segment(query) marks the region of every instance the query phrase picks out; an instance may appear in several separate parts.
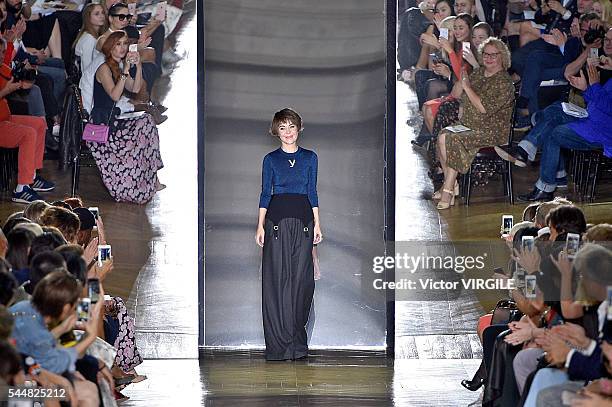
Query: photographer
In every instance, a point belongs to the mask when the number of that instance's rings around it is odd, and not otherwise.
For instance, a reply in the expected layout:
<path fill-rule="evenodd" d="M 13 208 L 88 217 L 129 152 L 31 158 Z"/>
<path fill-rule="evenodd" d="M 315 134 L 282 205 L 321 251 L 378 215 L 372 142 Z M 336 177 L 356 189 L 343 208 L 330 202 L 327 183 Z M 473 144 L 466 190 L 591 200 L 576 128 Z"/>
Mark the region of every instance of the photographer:
<path fill-rule="evenodd" d="M 17 82 L 11 77 L 7 80 L 4 75 L 0 75 L 0 147 L 9 148 L 18 148 L 18 176 L 17 185 L 13 194 L 12 200 L 21 203 L 28 203 L 41 198 L 36 191 L 50 191 L 54 189 L 55 185 L 36 174 L 36 170 L 43 168 L 43 157 L 47 125 L 44 119 L 40 117 L 16 115 L 12 115 L 5 97 L 23 86 L 21 82 Z M 0 38 L 0 60 L 3 60 L 7 42 Z"/>

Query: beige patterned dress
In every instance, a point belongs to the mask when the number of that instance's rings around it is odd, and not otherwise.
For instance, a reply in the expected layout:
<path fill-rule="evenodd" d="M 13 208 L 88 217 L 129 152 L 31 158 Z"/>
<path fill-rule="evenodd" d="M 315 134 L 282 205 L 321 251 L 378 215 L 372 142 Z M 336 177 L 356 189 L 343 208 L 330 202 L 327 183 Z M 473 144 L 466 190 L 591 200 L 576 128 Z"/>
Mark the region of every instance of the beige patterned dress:
<path fill-rule="evenodd" d="M 484 147 L 502 145 L 506 143 L 510 129 L 514 98 L 514 84 L 505 69 L 489 77 L 485 77 L 483 68 L 479 68 L 470 75 L 470 82 L 473 90 L 480 97 L 486 113 L 480 113 L 470 101 L 465 93 L 462 96 L 463 115 L 459 123 L 467 127 L 471 130 L 458 133 L 447 132 L 446 140 L 447 160 L 448 166 L 462 173 L 466 173 L 469 169 L 472 161 L 479 150 Z"/>

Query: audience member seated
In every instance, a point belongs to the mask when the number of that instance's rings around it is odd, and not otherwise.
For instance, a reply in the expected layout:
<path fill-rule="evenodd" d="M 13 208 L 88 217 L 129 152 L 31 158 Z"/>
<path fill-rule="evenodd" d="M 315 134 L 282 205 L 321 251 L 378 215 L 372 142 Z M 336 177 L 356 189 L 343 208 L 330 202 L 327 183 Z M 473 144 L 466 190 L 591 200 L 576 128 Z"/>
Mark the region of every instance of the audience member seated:
<path fill-rule="evenodd" d="M 44 211 L 40 218 L 41 225 L 46 226 L 53 226 L 59 229 L 66 241 L 70 243 L 76 243 L 77 236 L 80 226 L 79 217 L 69 209 L 57 207 L 50 207 Z"/>
<path fill-rule="evenodd" d="M 75 371 L 78 359 L 84 356 L 86 350 L 95 340 L 97 336 L 98 319 L 101 313 L 103 301 L 99 302 L 93 306 L 88 320 L 79 326 L 85 331 L 84 337 L 72 347 L 66 348 L 58 345 L 57 340 L 61 335 L 73 329 L 76 321 L 76 307 L 81 291 L 81 287 L 78 281 L 64 270 L 53 272 L 41 280 L 37 285 L 30 301 L 23 301 L 13 305 L 10 309 L 14 316 L 15 322 L 12 336 L 20 353 L 33 357 L 39 363 L 41 367 L 54 373 L 61 374 L 67 373 L 71 374 L 76 394 L 79 400 L 79 405 L 99 406 L 98 392 L 95 384 L 84 379 L 80 374 Z M 53 330 L 49 331 L 48 326 L 55 326 Z"/>
<path fill-rule="evenodd" d="M 453 86 L 450 95 L 428 100 L 423 107 L 423 126 L 419 135 L 413 144 L 419 146 L 433 137 L 437 137 L 440 129 L 458 120 L 460 102 L 457 97 L 461 91 L 459 81 L 464 66 L 470 72 L 480 66 L 472 50 L 476 51 L 480 45 L 492 33 L 487 23 L 480 23 L 471 31 L 471 21 L 468 15 L 464 14 L 456 17 L 453 26 L 454 45 L 452 46 L 444 40 L 439 41 L 444 45 L 444 49 L 449 52 L 452 70 L 446 64 L 437 64 L 433 67 L 443 76 L 448 77 Z M 466 47 L 462 44 L 470 42 L 470 46 Z M 466 35 L 466 29 L 472 34 Z"/>
<path fill-rule="evenodd" d="M 458 184 L 456 180 L 458 172 L 464 173 L 468 171 L 472 161 L 478 150 L 484 147 L 504 144 L 509 132 L 514 100 L 514 87 L 511 79 L 507 72 L 510 61 L 510 54 L 505 44 L 492 36 L 480 45 L 479 54 L 483 67 L 475 70 L 470 76 L 464 71 L 460 82 L 463 113 L 458 123 L 469 129 L 453 133 L 444 129 L 438 136 L 438 156 L 444 175 L 444 182 L 442 188 L 434 194 L 433 199 L 439 199 L 438 209 L 446 209 L 453 205 L 455 197 L 459 191 Z"/>
<path fill-rule="evenodd" d="M 54 184 L 36 174 L 36 170 L 43 168 L 43 159 L 46 130 L 47 126 L 45 120 L 39 117 L 30 116 L 12 115 L 5 98 L 9 94 L 21 88 L 21 83 L 13 80 L 11 75 L 8 80 L 0 74 L 0 147 L 9 148 L 18 148 L 18 174 L 17 185 L 13 194 L 12 200 L 19 203 L 29 203 L 33 201 L 42 199 L 37 193 L 54 190 Z M 2 60 L 6 49 L 6 42 L 0 38 L 0 60 Z"/>
<path fill-rule="evenodd" d="M 551 134 L 555 127 L 577 121 L 577 118 L 569 115 L 564 112 L 560 101 L 559 101 L 536 113 L 534 117 L 535 126 L 519 143 L 517 147 L 495 147 L 497 153 L 504 159 L 513 162 L 516 166 L 525 167 L 528 161 L 532 162 L 535 160 L 537 151 L 542 147 L 542 142 Z M 600 83 L 604 88 L 612 73 L 612 38 L 612 28 L 606 34 L 604 45 L 604 56 L 597 63 L 600 70 Z M 565 70 L 566 77 L 570 80 L 581 70 L 587 61 L 588 54 L 591 47 L 587 46 L 576 60 L 567 66 Z M 568 185 L 564 165 L 564 160 L 560 160 L 560 167 L 556 175 L 557 179 L 557 187 Z"/>
<path fill-rule="evenodd" d="M 116 119 L 114 104 L 121 96 L 126 89 L 137 92 L 142 85 L 142 69 L 138 52 L 127 53 L 127 37 L 123 31 L 110 33 L 101 49 L 106 59 L 96 73 L 94 84 L 94 105 L 91 116 L 94 123 L 109 123 L 111 127 L 107 144 L 87 142 L 101 173 L 103 181 L 112 197 L 117 201 L 133 202 L 142 204 L 148 202 L 159 189 L 163 188 L 157 177 L 157 172 L 163 166 L 159 149 L 159 138 L 156 126 L 149 114 L 145 113 L 140 117 L 128 119 Z"/>
<path fill-rule="evenodd" d="M 513 70 L 521 76 L 521 85 L 520 96 L 517 102 L 517 106 L 520 116 L 515 129 L 527 129 L 531 124 L 531 117 L 539 108 L 538 96 L 539 84 L 544 80 L 563 80 L 566 76 L 567 66 L 580 57 L 582 52 L 583 56 L 591 48 L 599 48 L 601 44 L 601 38 L 589 43 L 585 39 L 592 23 L 601 24 L 597 14 L 589 13 L 580 17 L 580 37 L 569 37 L 556 29 L 550 34 L 543 35 L 543 41 L 547 42 L 553 48 L 535 49 L 530 51 L 523 60 L 519 58 L 521 49 L 513 54 Z"/>
<path fill-rule="evenodd" d="M 420 3 L 418 7 L 414 7 L 407 9 L 400 18 L 400 29 L 398 35 L 398 58 L 401 79 L 407 82 L 412 80 L 412 69 L 416 66 L 420 56 L 422 47 L 420 36 L 433 24 L 435 0 L 427 0 Z"/>
<path fill-rule="evenodd" d="M 564 170 L 563 159 L 561 155 L 561 148 L 567 148 L 575 150 L 584 150 L 603 149 L 603 153 L 608 157 L 612 157 L 612 136 L 607 129 L 612 119 L 612 81 L 608 81 L 603 87 L 599 82 L 599 73 L 594 65 L 588 65 L 589 86 L 581 70 L 579 77 L 570 77 L 572 86 L 584 91 L 584 98 L 587 103 L 588 117 L 583 119 L 572 120 L 565 124 L 556 125 L 549 133 L 540 135 L 540 143 L 542 150 L 542 157 L 540 163 L 540 177 L 531 193 L 517 196 L 524 201 L 545 200 L 552 199 L 553 194 L 556 189 L 559 176 L 565 176 L 560 171 Z M 524 159 L 521 153 L 511 157 L 514 161 Z"/>
<path fill-rule="evenodd" d="M 52 207 L 48 203 L 42 200 L 37 200 L 27 205 L 24 211 L 24 217 L 36 223 L 40 224 L 40 217 L 46 209 Z"/>
<path fill-rule="evenodd" d="M 8 243 L 8 249 L 6 259 L 11 265 L 13 275 L 17 280 L 20 286 L 29 280 L 29 255 L 31 246 L 33 241 L 36 237 L 33 233 L 27 230 L 15 228 L 7 235 Z"/>
<path fill-rule="evenodd" d="M 134 90 L 129 90 L 132 94 L 131 101 L 139 110 L 149 109 L 150 95 L 152 87 L 161 74 L 161 68 L 155 64 L 155 57 L 151 58 L 151 52 L 156 53 L 152 48 L 147 48 L 151 40 L 151 37 L 142 37 L 137 41 L 138 47 L 139 59 L 141 63 L 142 77 L 144 86 Z M 126 27 L 128 26 L 131 15 L 129 14 L 127 5 L 123 3 L 117 3 L 109 8 L 108 15 L 109 26 L 107 31 L 98 38 L 97 48 L 101 50 L 106 40 L 111 33 L 121 30 L 125 32 Z M 133 42 L 128 35 L 128 44 Z"/>

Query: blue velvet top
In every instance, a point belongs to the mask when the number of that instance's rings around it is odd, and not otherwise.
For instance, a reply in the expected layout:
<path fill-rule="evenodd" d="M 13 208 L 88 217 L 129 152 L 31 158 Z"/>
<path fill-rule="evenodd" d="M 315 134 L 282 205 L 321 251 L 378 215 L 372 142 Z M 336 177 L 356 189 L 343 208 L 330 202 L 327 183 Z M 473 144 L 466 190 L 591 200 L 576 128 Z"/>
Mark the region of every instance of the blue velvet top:
<path fill-rule="evenodd" d="M 260 197 L 259 208 L 268 208 L 272 195 L 290 193 L 307 195 L 310 203 L 313 208 L 318 206 L 318 199 L 316 187 L 317 181 L 318 159 L 316 152 L 299 147 L 295 153 L 288 153 L 279 148 L 267 154 L 264 158 L 262 168 L 262 191 Z"/>

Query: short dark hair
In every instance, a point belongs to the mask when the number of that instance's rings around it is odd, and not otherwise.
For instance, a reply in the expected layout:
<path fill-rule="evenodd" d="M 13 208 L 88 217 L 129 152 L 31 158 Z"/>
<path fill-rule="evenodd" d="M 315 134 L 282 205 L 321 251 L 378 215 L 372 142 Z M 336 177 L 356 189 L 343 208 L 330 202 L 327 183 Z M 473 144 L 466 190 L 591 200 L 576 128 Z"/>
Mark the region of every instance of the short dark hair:
<path fill-rule="evenodd" d="M 302 119 L 300 115 L 296 111 L 291 108 L 285 108 L 275 113 L 270 128 L 270 134 L 274 136 L 278 136 L 278 127 L 282 124 L 288 122 L 293 124 L 298 127 L 298 131 L 302 131 Z"/>
<path fill-rule="evenodd" d="M 30 254 L 29 258 L 31 263 L 32 258 L 38 254 L 43 252 L 55 250 L 58 247 L 66 243 L 64 238 L 59 231 L 55 232 L 51 231 L 45 231 L 43 234 L 35 238 L 32 242 L 30 250 Z M 43 228 L 47 230 L 47 227 Z"/>
<path fill-rule="evenodd" d="M 0 377 L 7 385 L 14 385 L 14 378 L 22 369 L 21 358 L 15 348 L 6 341 L 0 341 Z"/>
<path fill-rule="evenodd" d="M 18 224 L 25 223 L 32 223 L 32 221 L 26 218 L 22 217 L 14 217 L 7 220 L 3 227 L 3 231 L 7 236 Z"/>
<path fill-rule="evenodd" d="M 14 297 L 15 291 L 17 289 L 18 285 L 17 281 L 10 271 L 9 265 L 4 259 L 0 258 L 0 305 L 8 307 Z"/>
<path fill-rule="evenodd" d="M 581 234 L 586 231 L 586 220 L 582 211 L 582 210 L 575 206 L 571 205 L 562 205 L 550 211 L 546 217 L 548 225 L 554 227 L 558 234 L 567 233 L 574 233 Z"/>
<path fill-rule="evenodd" d="M 68 272 L 77 278 L 82 285 L 85 285 L 87 280 L 87 265 L 82 256 L 84 251 L 81 246 L 74 244 L 67 244 L 59 247 L 56 250 L 65 260 Z"/>
<path fill-rule="evenodd" d="M 66 271 L 66 263 L 63 257 L 59 253 L 51 251 L 47 251 L 38 254 L 33 257 L 30 267 L 30 283 L 27 290 L 31 294 L 35 289 L 38 283 L 47 275 L 59 270 Z"/>
<path fill-rule="evenodd" d="M 47 316 L 57 320 L 61 315 L 66 304 L 75 304 L 79 297 L 81 292 L 81 286 L 77 279 L 65 271 L 55 271 L 45 276 L 37 285 L 33 293 L 31 301 L 34 306 L 43 316 Z"/>
<path fill-rule="evenodd" d="M 74 240 L 80 228 L 80 221 L 77 215 L 72 212 L 71 209 L 67 209 L 55 206 L 46 209 L 41 216 L 40 219 L 41 224 L 47 226 L 54 226 L 58 228 L 66 240 L 70 242 Z"/>
<path fill-rule="evenodd" d="M 13 268 L 20 270 L 27 268 L 29 262 L 28 258 L 32 243 L 36 237 L 34 233 L 29 230 L 18 228 L 12 230 L 7 234 L 8 248 L 6 258 Z"/>

